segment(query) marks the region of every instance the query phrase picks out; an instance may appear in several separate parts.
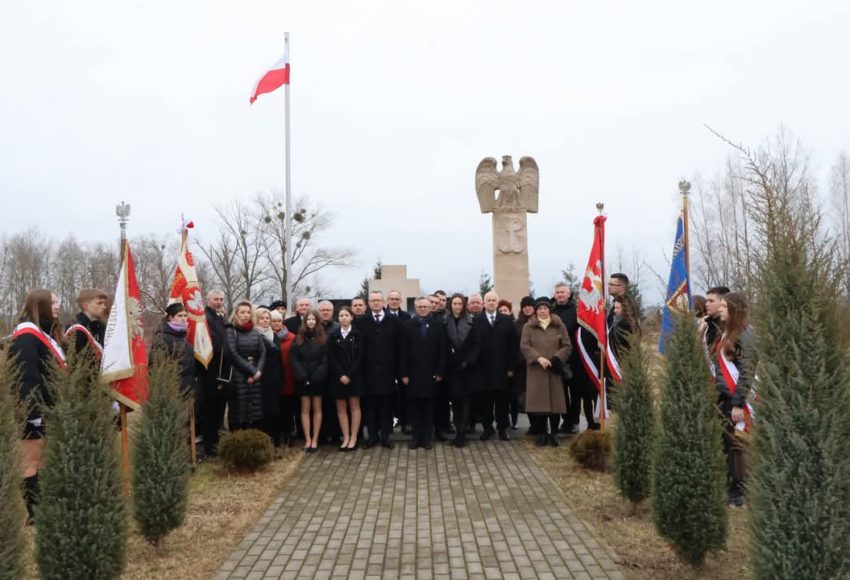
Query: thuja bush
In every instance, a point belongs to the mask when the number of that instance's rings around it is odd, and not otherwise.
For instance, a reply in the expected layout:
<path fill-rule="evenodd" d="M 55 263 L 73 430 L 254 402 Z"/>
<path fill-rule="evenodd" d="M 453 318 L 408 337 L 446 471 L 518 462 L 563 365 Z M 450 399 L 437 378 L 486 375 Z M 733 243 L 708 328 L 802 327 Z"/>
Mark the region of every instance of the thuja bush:
<path fill-rule="evenodd" d="M 27 515 L 23 500 L 20 445 L 21 425 L 16 396 L 12 393 L 17 387 L 17 373 L 10 360 L 0 353 L 0 507 L 0 574 L 0 578 L 25 578 L 25 567 L 24 556 L 26 549 L 24 526 Z"/>
<path fill-rule="evenodd" d="M 262 431 L 251 429 L 230 432 L 222 437 L 219 444 L 219 455 L 225 467 L 239 473 L 252 473 L 271 462 L 274 457 L 274 446 L 270 437 Z"/>
<path fill-rule="evenodd" d="M 572 455 L 580 465 L 588 469 L 602 472 L 607 471 L 610 459 L 612 447 L 612 443 L 610 431 L 585 430 L 572 441 L 569 448 Z"/>
<path fill-rule="evenodd" d="M 707 552 L 725 546 L 728 525 L 726 507 L 727 494 L 726 467 L 722 450 L 722 424 L 715 404 L 716 393 L 709 380 L 709 371 L 704 351 L 693 318 L 687 313 L 678 313 L 675 318 L 674 329 L 667 346 L 666 371 L 661 390 L 659 430 L 653 475 L 653 521 L 660 535 L 669 540 L 677 553 L 686 561 L 697 566 L 702 563 Z"/>

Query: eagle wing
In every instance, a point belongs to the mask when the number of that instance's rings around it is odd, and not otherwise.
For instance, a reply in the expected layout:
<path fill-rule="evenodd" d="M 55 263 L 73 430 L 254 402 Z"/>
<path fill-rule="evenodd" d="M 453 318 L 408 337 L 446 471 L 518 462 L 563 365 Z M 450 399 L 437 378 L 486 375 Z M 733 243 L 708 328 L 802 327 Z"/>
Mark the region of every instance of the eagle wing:
<path fill-rule="evenodd" d="M 475 187 L 482 213 L 491 213 L 495 205 L 495 192 L 499 184 L 499 176 L 496 159 L 492 157 L 487 157 L 480 162 L 476 170 L 475 181 Z"/>
<path fill-rule="evenodd" d="M 536 161 L 531 157 L 525 156 L 520 159 L 519 164 L 520 165 L 519 176 L 520 198 L 521 204 L 529 213 L 538 213 L 539 171 Z"/>

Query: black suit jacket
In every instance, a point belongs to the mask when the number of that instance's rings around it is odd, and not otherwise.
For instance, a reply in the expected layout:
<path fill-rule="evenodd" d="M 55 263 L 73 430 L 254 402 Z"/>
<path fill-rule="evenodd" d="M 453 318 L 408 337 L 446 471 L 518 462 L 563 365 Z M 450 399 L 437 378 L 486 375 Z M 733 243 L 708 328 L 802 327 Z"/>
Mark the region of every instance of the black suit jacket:
<path fill-rule="evenodd" d="M 484 311 L 475 317 L 475 324 L 480 335 L 480 345 L 479 364 L 483 377 L 485 391 L 506 391 L 509 385 L 508 371 L 512 371 L 519 340 L 513 322 L 509 316 L 497 313 L 494 323 L 491 327 L 486 311 Z"/>
<path fill-rule="evenodd" d="M 399 376 L 399 355 L 402 339 L 402 321 L 384 313 L 380 323 L 376 322 L 371 312 L 370 310 L 364 315 L 354 320 L 354 326 L 362 333 L 365 351 L 364 365 L 363 369 L 366 382 L 365 396 L 393 396 L 396 391 L 396 382 Z"/>

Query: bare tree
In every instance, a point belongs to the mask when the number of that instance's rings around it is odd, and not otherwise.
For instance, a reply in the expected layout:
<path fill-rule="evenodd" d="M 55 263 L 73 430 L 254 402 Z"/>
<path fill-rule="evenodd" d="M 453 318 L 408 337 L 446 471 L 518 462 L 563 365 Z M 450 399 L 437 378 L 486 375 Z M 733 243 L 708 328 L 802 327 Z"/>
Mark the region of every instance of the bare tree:
<path fill-rule="evenodd" d="M 842 261 L 850 264 L 850 158 L 846 152 L 842 152 L 831 169 L 830 182 L 830 196 L 835 214 L 834 224 L 838 244 L 838 248 Z M 844 279 L 844 292 L 850 294 L 850 274 Z"/>

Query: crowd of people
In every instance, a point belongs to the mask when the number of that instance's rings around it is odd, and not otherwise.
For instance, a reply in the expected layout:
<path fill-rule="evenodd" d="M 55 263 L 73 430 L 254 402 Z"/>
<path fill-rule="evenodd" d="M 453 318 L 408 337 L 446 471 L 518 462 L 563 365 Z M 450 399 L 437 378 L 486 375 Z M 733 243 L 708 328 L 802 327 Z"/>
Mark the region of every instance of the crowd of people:
<path fill-rule="evenodd" d="M 479 439 L 509 441 L 522 412 L 527 413 L 537 446 L 559 446 L 557 434 L 578 434 L 582 412 L 588 429 L 599 429 L 596 381 L 578 351 L 599 357 L 597 342 L 589 333 L 578 333 L 576 303 L 569 285 L 557 283 L 552 297 L 523 297 L 515 317 L 513 305 L 493 292 L 449 295 L 442 291 L 416 299 L 413 314 L 402 309 L 400 292 L 372 292 L 336 309 L 332 302 L 299 298 L 290 317 L 282 299 L 265 306 L 240 299 L 227 311 L 224 294 L 214 289 L 207 294 L 205 314 L 213 345 L 213 359 L 205 366 L 197 362 L 187 337 L 189 322 L 182 304 L 170 304 L 151 344 L 179 361 L 181 390 L 193 403 L 204 456 L 215 456 L 222 429 L 259 429 L 267 433 L 277 447 L 291 446 L 301 439 L 306 453 L 313 453 L 324 443 L 345 452 L 376 447 L 394 448 L 391 434 L 397 429 L 411 436 L 410 449 L 432 449 L 434 441 L 449 441 L 461 449 L 474 433 Z M 35 500 L 45 432 L 43 409 L 52 403 L 45 379 L 54 360 L 64 367 L 66 349 L 103 351 L 107 294 L 98 290 L 84 290 L 78 298 L 79 315 L 64 332 L 59 324 L 59 302 L 49 290 L 39 289 L 29 292 L 8 350 L 21 371 L 17 395 L 28 407 L 22 441 L 25 496 L 30 509 Z M 717 405 L 728 421 L 724 445 L 729 458 L 730 504 L 743 502 L 744 461 L 741 433 L 749 423 L 747 396 L 754 380 L 749 361 L 752 343 L 745 296 L 719 286 L 696 300 L 699 324 L 719 399 Z M 616 273 L 607 281 L 612 306 L 608 315 L 609 343 L 617 357 L 628 347 L 628 336 L 640 332 L 639 318 L 624 274 Z"/>

